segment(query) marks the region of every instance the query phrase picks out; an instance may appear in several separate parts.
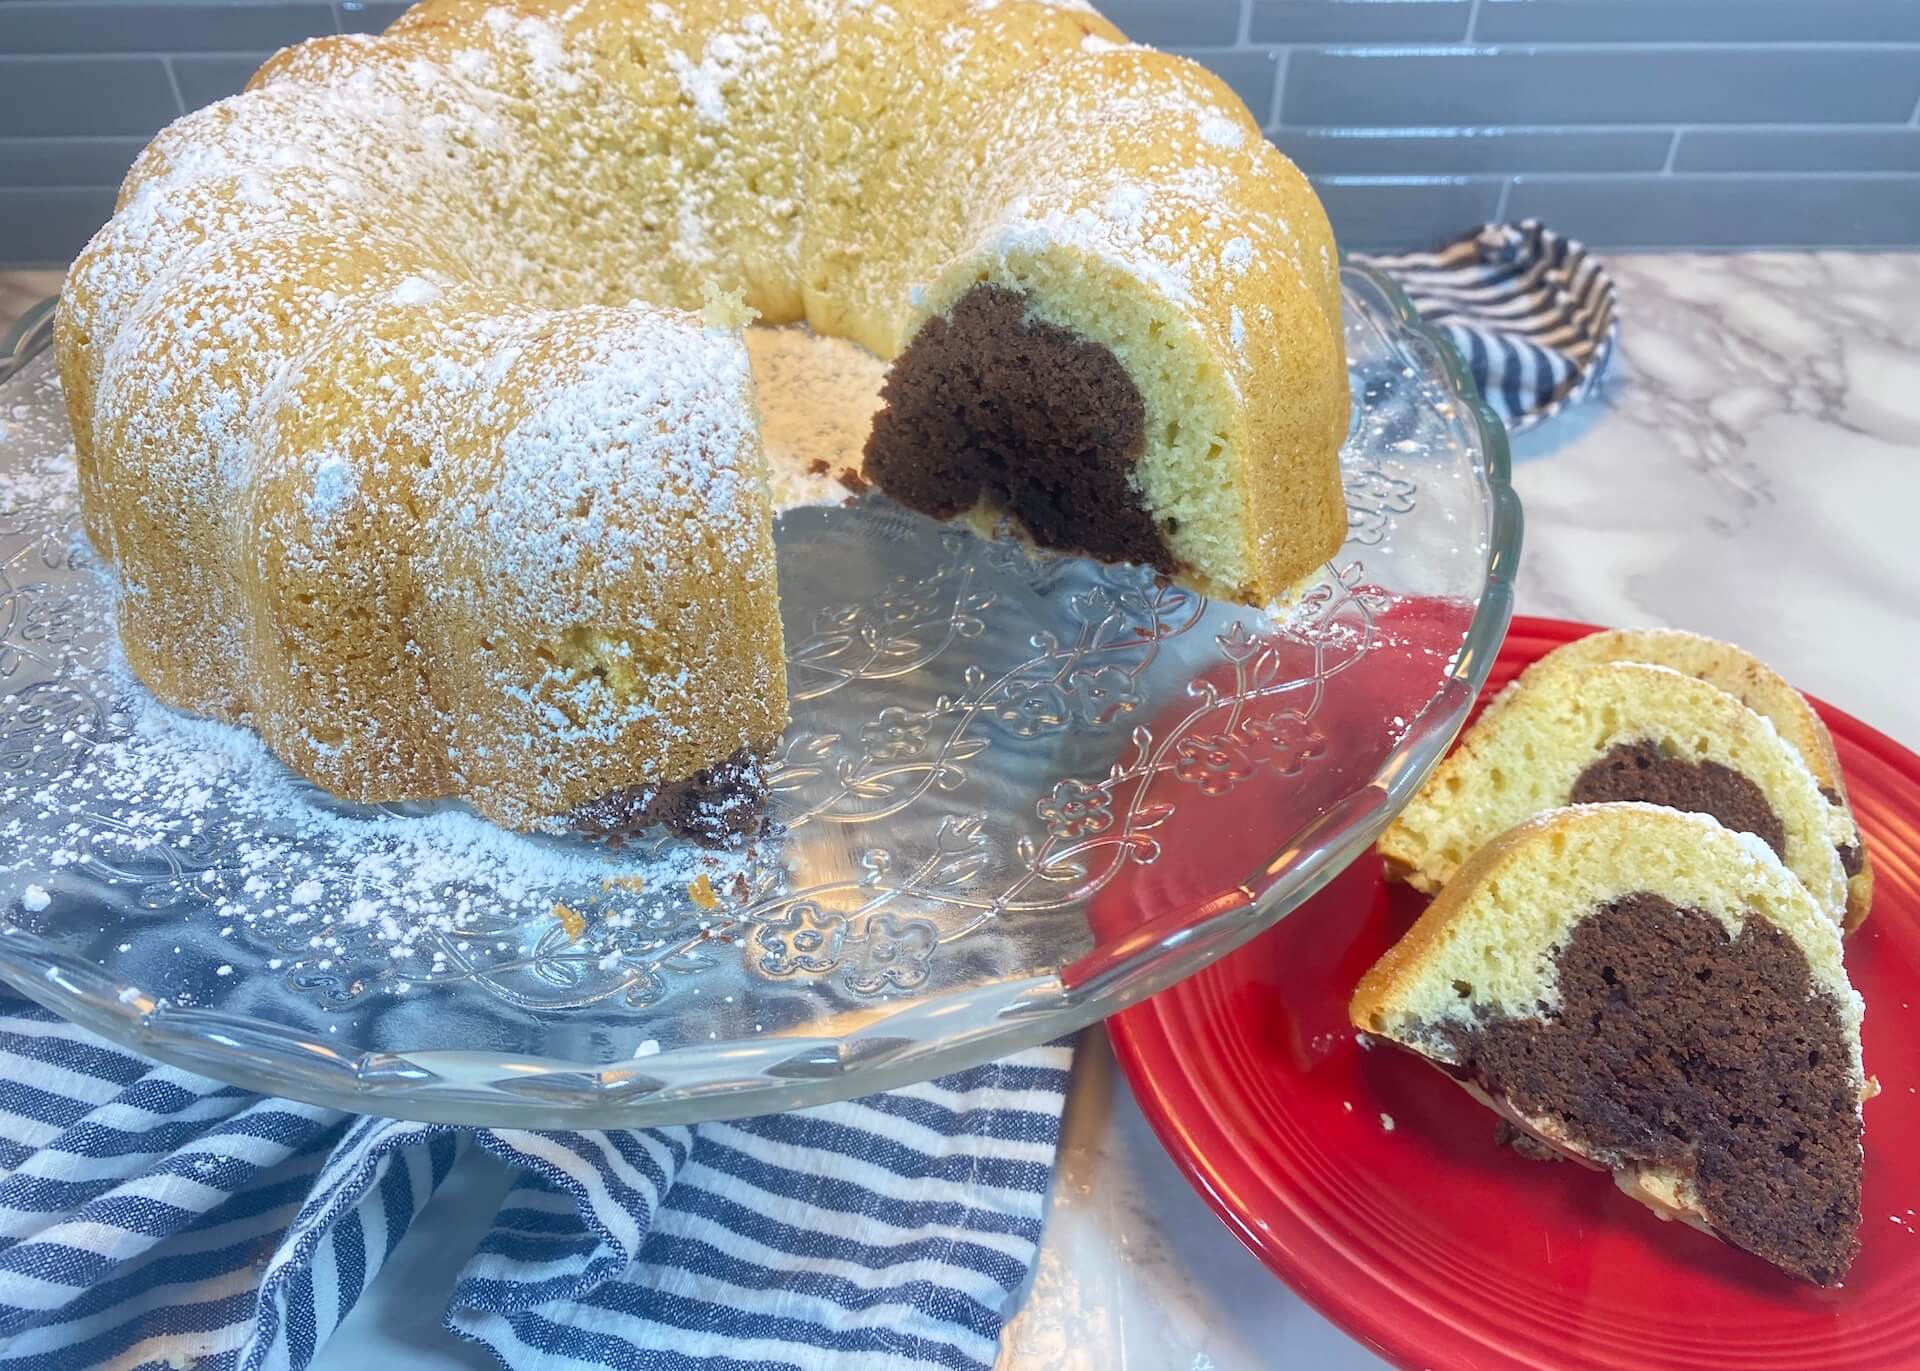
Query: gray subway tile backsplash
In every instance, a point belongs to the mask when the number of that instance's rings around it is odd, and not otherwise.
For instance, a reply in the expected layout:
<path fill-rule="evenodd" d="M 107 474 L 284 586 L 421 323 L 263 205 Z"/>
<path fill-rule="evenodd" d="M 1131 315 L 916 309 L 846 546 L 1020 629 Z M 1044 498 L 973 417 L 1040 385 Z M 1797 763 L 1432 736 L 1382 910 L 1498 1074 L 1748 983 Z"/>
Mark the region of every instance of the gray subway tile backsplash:
<path fill-rule="evenodd" d="M 148 136 L 181 112 L 163 59 L 157 56 L 76 57 L 0 56 L 0 131 L 11 137 L 127 134 Z"/>
<path fill-rule="evenodd" d="M 1909 49 L 1645 47 L 1518 48 L 1460 47 L 1452 49 L 1387 50 L 1347 48 L 1298 51 L 1291 58 L 1281 114 L 1284 123 L 1360 125 L 1663 124 L 1767 122 L 1906 122 L 1920 100 L 1920 59 Z"/>
<path fill-rule="evenodd" d="M 154 0 L 0 0 L 0 54 L 99 52 L 268 51 L 335 28 L 331 5 L 304 0 L 244 0 L 240 3 L 167 3 Z"/>
<path fill-rule="evenodd" d="M 1920 172 L 1920 127 L 1893 129 L 1855 128 L 1835 129 L 1777 129 L 1755 130 L 1697 129 L 1681 133 L 1673 165 L 1675 172 Z"/>
<path fill-rule="evenodd" d="M 67 137 L 13 138 L 0 136 L 0 187 L 115 187 L 146 143 L 145 137 Z"/>
<path fill-rule="evenodd" d="M 105 187 L 71 188 L 0 188 L 0 261 L 23 265 L 58 264 L 69 260 L 111 214 L 116 191 Z"/>
<path fill-rule="evenodd" d="M 1680 175 L 1654 178 L 1517 178 L 1506 210 L 1511 217 L 1535 217 L 1571 228 L 1591 239 L 1626 248 L 1683 248 L 1787 247 L 1815 243 L 1837 247 L 1880 248 L 1911 245 L 1920 213 L 1920 176 L 1779 176 L 1752 183 L 1740 177 Z"/>
<path fill-rule="evenodd" d="M 1137 39 L 1184 52 L 1220 72 L 1320 186 L 1342 241 L 1353 247 L 1418 246 L 1496 215 L 1539 214 L 1600 246 L 1920 245 L 1920 0 L 1109 0 L 1109 17 Z M 178 113 L 238 90 L 267 52 L 309 34 L 383 29 L 407 7 L 399 0 L 0 0 L 0 264 L 57 262 L 70 256 L 109 210 L 119 176 L 148 137 Z"/>
<path fill-rule="evenodd" d="M 1166 0 L 1112 0 L 1096 7 L 1134 41 L 1165 47 L 1233 47 L 1240 39 L 1242 0 L 1184 0 L 1180 3 L 1170 3 Z"/>
<path fill-rule="evenodd" d="M 1272 133 L 1273 141 L 1307 173 L 1399 176 L 1493 174 L 1577 169 L 1586 172 L 1661 171 L 1665 165 L 1675 136 L 1670 130 L 1640 129 L 1599 130 L 1587 129 L 1527 130 L 1478 128 L 1410 129 L 1281 127 Z"/>
<path fill-rule="evenodd" d="M 183 103 L 187 109 L 196 109 L 239 92 L 254 73 L 268 59 L 269 53 L 177 56 L 171 59 Z"/>
<path fill-rule="evenodd" d="M 1278 43 L 1327 42 L 1416 42 L 1460 40 L 1466 36 L 1473 7 L 1470 0 L 1369 0 L 1366 4 L 1347 0 L 1252 0 L 1250 35 L 1252 41 Z"/>
<path fill-rule="evenodd" d="M 410 5 L 399 0 L 340 0 L 338 7 L 339 22 L 342 32 L 381 32 Z"/>
<path fill-rule="evenodd" d="M 1676 41 L 1716 43 L 1794 41 L 1809 42 L 1920 41 L 1920 7 L 1911 0 L 1482 0 L 1473 36 L 1478 41 L 1544 41 L 1567 42 Z"/>
<path fill-rule="evenodd" d="M 1495 218 L 1504 186 L 1500 178 L 1377 178 L 1315 177 L 1315 183 L 1344 248 L 1363 250 L 1431 246 Z"/>

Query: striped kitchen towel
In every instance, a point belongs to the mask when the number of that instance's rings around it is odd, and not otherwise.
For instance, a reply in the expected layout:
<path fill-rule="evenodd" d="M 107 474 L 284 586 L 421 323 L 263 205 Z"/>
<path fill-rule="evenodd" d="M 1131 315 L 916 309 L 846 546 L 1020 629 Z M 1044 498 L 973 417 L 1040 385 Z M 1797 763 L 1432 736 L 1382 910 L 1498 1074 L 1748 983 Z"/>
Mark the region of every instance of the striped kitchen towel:
<path fill-rule="evenodd" d="M 1529 219 L 1515 224 L 1488 224 L 1435 251 L 1398 254 L 1353 254 L 1354 259 L 1377 267 L 1397 279 L 1424 320 L 1438 328 L 1457 348 L 1485 399 L 1512 432 L 1522 432 L 1597 392 L 1617 344 L 1619 316 L 1612 279 L 1582 244 Z"/>
<path fill-rule="evenodd" d="M 519 1179 L 457 1283 L 447 1325 L 518 1369 L 637 1367 L 698 1371 L 756 1368 L 988 1368 L 1001 1324 L 1033 1263 L 1058 1137 L 1071 1049 L 1062 1044 L 861 1101 L 726 1124 L 591 1133 L 473 1130 L 363 1118 L 253 1094 L 128 1054 L 3 991 L 0 998 L 0 1370 L 303 1368 L 368 1285 L 466 1146 L 478 1146 L 519 1168 Z"/>

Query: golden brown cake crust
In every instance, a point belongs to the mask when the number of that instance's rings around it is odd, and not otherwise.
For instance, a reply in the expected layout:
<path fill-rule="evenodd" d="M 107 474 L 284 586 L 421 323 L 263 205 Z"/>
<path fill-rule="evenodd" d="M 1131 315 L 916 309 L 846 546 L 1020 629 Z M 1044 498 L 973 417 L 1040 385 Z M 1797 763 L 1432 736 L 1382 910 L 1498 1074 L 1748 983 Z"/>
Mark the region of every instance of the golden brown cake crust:
<path fill-rule="evenodd" d="M 236 95 L 163 130 L 128 173 L 115 216 L 74 263 L 57 324 L 58 357 L 75 434 L 86 528 L 119 575 L 120 636 L 133 670 L 168 703 L 256 728 L 283 760 L 335 794 L 362 801 L 459 795 L 503 825 L 551 828 L 607 795 L 686 779 L 780 733 L 787 719 L 766 480 L 738 316 L 807 324 L 890 357 L 970 279 L 999 276 L 1025 293 L 1034 316 L 1111 351 L 1139 389 L 1156 438 L 1137 468 L 1157 517 L 1206 491 L 1171 542 L 1196 575 L 1243 599 L 1275 594 L 1331 552 L 1345 527 L 1335 454 L 1347 414 L 1336 260 L 1313 193 L 1225 86 L 1193 64 L 1134 46 L 1090 10 L 1026 0 L 699 0 L 426 0 L 382 35 L 320 38 L 279 53 Z M 716 290 L 740 303 L 703 318 Z"/>

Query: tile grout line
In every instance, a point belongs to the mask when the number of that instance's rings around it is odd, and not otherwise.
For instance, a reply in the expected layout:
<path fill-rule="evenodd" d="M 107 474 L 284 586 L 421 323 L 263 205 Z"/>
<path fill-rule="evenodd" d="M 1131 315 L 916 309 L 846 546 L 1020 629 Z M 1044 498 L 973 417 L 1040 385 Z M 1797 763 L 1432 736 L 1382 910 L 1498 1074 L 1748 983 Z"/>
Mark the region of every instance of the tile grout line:
<path fill-rule="evenodd" d="M 1235 46 L 1238 49 L 1248 49 L 1252 47 L 1251 29 L 1254 0 L 1240 0 Z"/>
<path fill-rule="evenodd" d="M 1494 214 L 1494 222 L 1505 223 L 1508 219 L 1508 211 L 1517 179 L 1516 175 L 1510 175 L 1504 178 Z"/>
<path fill-rule="evenodd" d="M 163 55 L 161 59 L 176 106 L 176 117 L 183 117 L 188 111 L 183 98 L 182 89 L 176 72 L 172 55 Z"/>
<path fill-rule="evenodd" d="M 1462 41 L 1469 43 L 1474 43 L 1478 41 L 1478 30 L 1483 0 L 1472 0 L 1466 35 Z"/>
<path fill-rule="evenodd" d="M 1508 170 L 1490 169 L 1436 173 L 1410 172 L 1352 172 L 1318 170 L 1307 173 L 1312 180 L 1344 185 L 1404 186 L 1410 188 L 1491 181 L 1497 178 L 1517 178 L 1545 183 L 1614 182 L 1663 179 L 1666 173 L 1648 168 L 1606 171 L 1576 170 Z M 1727 182 L 1746 181 L 1758 183 L 1808 181 L 1817 183 L 1870 182 L 1880 183 L 1907 182 L 1920 183 L 1920 169 L 1844 169 L 1834 170 L 1722 168 L 1676 172 L 1671 179 L 1683 181 Z"/>
<path fill-rule="evenodd" d="M 1661 169 L 1661 174 L 1670 175 L 1674 173 L 1678 153 L 1685 127 L 1676 127 L 1669 143 L 1665 160 Z"/>
<path fill-rule="evenodd" d="M 1295 131 L 1350 134 L 1359 137 L 1390 137 L 1445 139 L 1498 133 L 1558 136 L 1588 134 L 1670 132 L 1679 126 L 1672 120 L 1637 123 L 1613 122 L 1570 123 L 1566 122 L 1436 125 L 1325 123 L 1304 123 L 1291 126 Z M 1702 131 L 1767 134 L 1794 133 L 1876 134 L 1906 132 L 1910 126 L 1907 122 L 1862 122 L 1816 121 L 1788 122 L 1739 121 L 1687 126 Z"/>
<path fill-rule="evenodd" d="M 1276 74 L 1274 88 L 1268 112 L 1267 127 L 1281 127 L 1281 119 L 1284 103 L 1286 81 L 1293 49 L 1290 46 L 1278 49 L 1276 57 Z"/>
<path fill-rule="evenodd" d="M 1606 42 L 1502 40 L 1490 43 L 1466 39 L 1418 40 L 1402 38 L 1317 39 L 1300 45 L 1314 47 L 1342 57 L 1356 57 L 1368 60 L 1446 57 L 1478 60 L 1501 56 L 1521 58 L 1655 53 L 1725 56 L 1798 54 L 1857 56 L 1881 52 L 1909 57 L 1920 54 L 1920 41 L 1903 40 L 1831 42 L 1782 41 L 1736 43 L 1703 41 L 1673 42 L 1650 40 Z M 1165 44 L 1178 51 L 1232 51 L 1239 45 L 1235 42 Z M 1256 48 L 1263 46 L 1248 34 L 1248 44 Z M 86 53 L 44 55 L 111 55 Z M 1276 46 L 1293 40 L 1275 39 Z"/>

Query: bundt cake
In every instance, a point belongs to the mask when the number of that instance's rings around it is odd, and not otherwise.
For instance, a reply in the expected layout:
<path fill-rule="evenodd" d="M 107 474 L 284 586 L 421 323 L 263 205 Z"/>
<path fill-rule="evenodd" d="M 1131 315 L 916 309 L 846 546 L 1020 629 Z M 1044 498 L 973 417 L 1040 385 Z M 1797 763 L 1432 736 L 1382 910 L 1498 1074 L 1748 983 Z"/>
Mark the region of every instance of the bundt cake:
<path fill-rule="evenodd" d="M 1266 603 L 1334 551 L 1345 528 L 1336 456 L 1349 416 L 1334 248 L 1315 196 L 1226 86 L 1197 65 L 1134 45 L 1088 8 L 1031 0 L 425 0 L 381 35 L 317 38 L 274 56 L 245 90 L 166 128 L 129 171 L 115 214 L 73 265 L 56 328 L 88 531 L 118 574 L 119 631 L 132 669 L 168 703 L 255 727 L 286 762 L 337 795 L 366 802 L 454 795 L 510 827 L 608 829 L 664 818 L 710 837 L 747 821 L 754 759 L 787 722 L 765 471 L 741 326 L 749 314 L 857 342 L 894 365 L 865 457 L 870 478 L 916 509 L 1008 520 L 1045 545 L 1141 561 L 1235 600 Z"/>
<path fill-rule="evenodd" d="M 1392 875 L 1430 893 L 1441 890 L 1482 843 L 1535 814 L 1574 802 L 1642 801 L 1712 816 L 1732 830 L 1754 834 L 1775 852 L 1837 923 L 1845 910 L 1846 881 L 1831 839 L 1829 807 L 1800 757 L 1765 720 L 1719 687 L 1664 667 L 1622 662 L 1524 674 L 1493 701 L 1380 838 L 1377 846 Z"/>
<path fill-rule="evenodd" d="M 1622 1191 L 1817 1284 L 1837 1284 L 1855 1253 L 1861 1210 L 1863 1101 L 1871 1091 L 1860 1058 L 1862 1003 L 1845 976 L 1838 929 L 1766 846 L 1703 817 L 1624 802 L 1551 811 L 1493 839 L 1467 862 L 1406 935 L 1367 973 L 1349 1005 L 1353 1025 L 1411 1050 L 1448 1073 L 1541 1148 L 1611 1170 Z"/>
<path fill-rule="evenodd" d="M 1831 805 L 1834 842 L 1848 880 L 1845 926 L 1851 932 L 1870 913 L 1873 877 L 1870 857 L 1848 801 L 1845 782 L 1829 730 L 1805 697 L 1774 670 L 1737 646 L 1690 632 L 1669 629 L 1611 630 L 1597 632 L 1559 647 L 1528 668 L 1534 672 L 1624 660 L 1664 666 L 1704 680 L 1738 697 L 1745 705 L 1770 721 L 1782 738 L 1797 750 Z"/>

